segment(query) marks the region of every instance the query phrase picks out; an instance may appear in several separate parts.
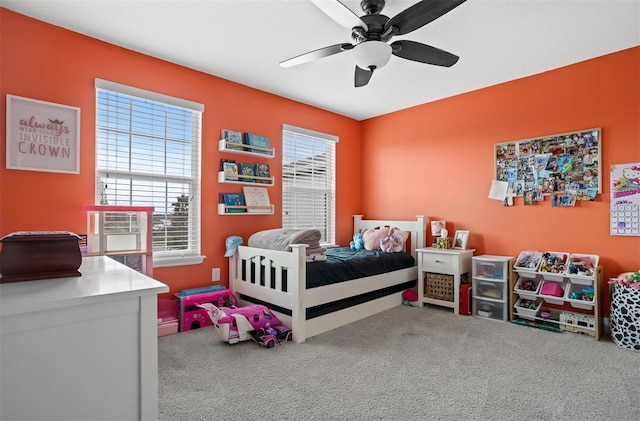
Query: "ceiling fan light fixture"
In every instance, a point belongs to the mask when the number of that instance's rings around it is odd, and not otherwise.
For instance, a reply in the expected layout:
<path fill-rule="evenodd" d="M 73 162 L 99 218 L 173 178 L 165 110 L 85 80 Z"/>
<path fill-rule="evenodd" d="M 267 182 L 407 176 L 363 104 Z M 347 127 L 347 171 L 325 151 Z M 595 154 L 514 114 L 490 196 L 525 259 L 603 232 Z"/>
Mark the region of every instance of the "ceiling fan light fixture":
<path fill-rule="evenodd" d="M 372 68 L 379 69 L 386 65 L 390 58 L 392 53 L 392 49 L 390 45 L 384 42 L 383 41 L 372 41 L 366 41 L 356 45 L 353 50 L 353 52 L 357 66 L 364 70 L 368 70 Z"/>

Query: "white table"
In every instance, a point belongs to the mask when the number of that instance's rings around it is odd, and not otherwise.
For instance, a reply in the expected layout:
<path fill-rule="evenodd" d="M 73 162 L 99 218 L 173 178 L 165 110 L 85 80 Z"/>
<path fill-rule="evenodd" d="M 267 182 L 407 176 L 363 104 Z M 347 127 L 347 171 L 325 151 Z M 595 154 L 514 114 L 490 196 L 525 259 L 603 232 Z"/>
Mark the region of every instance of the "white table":
<path fill-rule="evenodd" d="M 0 284 L 0 420 L 83 420 L 104 419 L 115 420 L 158 419 L 157 334 L 157 293 L 168 292 L 169 287 L 106 257 L 84 257 L 79 270 L 83 276 Z"/>

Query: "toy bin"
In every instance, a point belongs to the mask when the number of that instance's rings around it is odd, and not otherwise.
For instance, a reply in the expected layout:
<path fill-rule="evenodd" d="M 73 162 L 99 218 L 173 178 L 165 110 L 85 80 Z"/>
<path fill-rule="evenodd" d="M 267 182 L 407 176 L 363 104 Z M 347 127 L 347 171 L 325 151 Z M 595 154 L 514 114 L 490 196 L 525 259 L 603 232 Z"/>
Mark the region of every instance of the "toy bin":
<path fill-rule="evenodd" d="M 640 351 L 640 312 L 640 289 L 636 289 L 626 285 L 615 283 L 612 286 L 614 287 L 610 310 L 610 333 L 612 341 L 619 346 L 625 348 L 637 351 Z"/>
<path fill-rule="evenodd" d="M 571 304 L 572 307 L 589 310 L 593 309 L 595 302 L 595 298 L 593 286 L 575 283 L 571 280 L 567 286 L 565 293 L 564 299 Z"/>
<path fill-rule="evenodd" d="M 545 280 L 549 280 L 557 282 L 561 282 L 565 276 L 568 259 L 570 254 L 566 252 L 559 252 L 547 251 L 543 253 L 539 268 L 539 271 L 543 276 Z"/>
<path fill-rule="evenodd" d="M 514 287 L 514 291 L 516 292 L 519 297 L 528 300 L 535 300 L 539 291 L 542 282 L 540 277 L 531 278 L 523 277 L 519 277 L 518 281 Z"/>
<path fill-rule="evenodd" d="M 564 298 L 567 282 L 559 282 L 544 280 L 541 284 L 539 292 L 539 296 L 543 298 L 547 302 L 553 304 L 560 305 L 564 303 Z"/>
<path fill-rule="evenodd" d="M 535 320 L 539 313 L 541 308 L 542 301 L 541 299 L 531 300 L 525 300 L 521 298 L 517 300 L 514 306 L 516 312 L 520 318 L 530 320 Z"/>
<path fill-rule="evenodd" d="M 163 336 L 176 333 L 178 332 L 179 325 L 178 318 L 178 308 L 176 300 L 172 299 L 164 299 L 158 298 L 158 336 Z"/>
<path fill-rule="evenodd" d="M 518 273 L 520 277 L 531 278 L 536 278 L 536 272 L 540 264 L 542 256 L 542 253 L 538 251 L 522 251 L 516 260 L 514 266 L 514 270 Z"/>
<path fill-rule="evenodd" d="M 586 285 L 592 285 L 597 269 L 599 260 L 599 256 L 586 254 L 571 254 L 567 266 L 565 275 L 570 278 L 572 283 Z"/>

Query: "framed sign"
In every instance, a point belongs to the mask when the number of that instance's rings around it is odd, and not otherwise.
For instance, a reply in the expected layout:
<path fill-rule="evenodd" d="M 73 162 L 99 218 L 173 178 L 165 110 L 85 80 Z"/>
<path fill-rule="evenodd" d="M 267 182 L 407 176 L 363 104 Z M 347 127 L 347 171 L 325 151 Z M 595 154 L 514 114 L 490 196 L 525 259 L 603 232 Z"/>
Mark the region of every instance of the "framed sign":
<path fill-rule="evenodd" d="M 79 174 L 80 158 L 80 108 L 15 96 L 7 94 L 6 143 L 6 168 L 9 169 Z"/>

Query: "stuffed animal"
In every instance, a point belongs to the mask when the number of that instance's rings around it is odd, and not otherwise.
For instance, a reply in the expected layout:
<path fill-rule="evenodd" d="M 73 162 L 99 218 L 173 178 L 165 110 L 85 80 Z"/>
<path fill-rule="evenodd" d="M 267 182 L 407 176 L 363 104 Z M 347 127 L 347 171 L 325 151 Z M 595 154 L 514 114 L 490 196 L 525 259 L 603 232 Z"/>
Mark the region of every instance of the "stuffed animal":
<path fill-rule="evenodd" d="M 388 236 L 384 238 L 380 241 L 380 249 L 385 252 L 391 253 L 395 252 L 399 252 L 404 249 L 404 245 L 408 237 L 408 233 L 404 231 L 394 228 L 390 228 L 388 232 Z"/>
<path fill-rule="evenodd" d="M 363 234 L 361 233 L 356 233 L 358 234 L 354 234 L 353 239 L 350 243 L 350 248 L 354 250 L 360 250 L 364 249 Z"/>
<path fill-rule="evenodd" d="M 380 250 L 381 240 L 388 236 L 389 231 L 389 227 L 377 227 L 379 228 L 370 229 L 366 230 L 363 235 L 364 248 L 367 250 Z"/>

